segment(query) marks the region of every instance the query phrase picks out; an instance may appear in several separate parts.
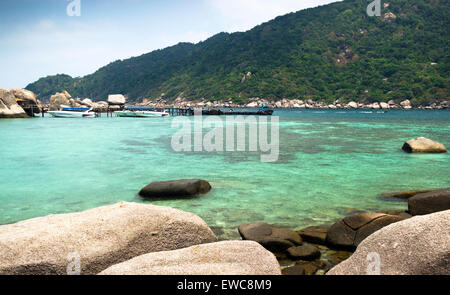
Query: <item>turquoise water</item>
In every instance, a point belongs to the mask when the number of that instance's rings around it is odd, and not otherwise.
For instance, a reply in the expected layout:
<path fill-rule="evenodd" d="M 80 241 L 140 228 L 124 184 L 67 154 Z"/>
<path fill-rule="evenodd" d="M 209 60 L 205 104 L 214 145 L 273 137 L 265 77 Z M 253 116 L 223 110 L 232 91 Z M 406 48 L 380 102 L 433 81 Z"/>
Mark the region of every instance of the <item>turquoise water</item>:
<path fill-rule="evenodd" d="M 240 224 L 251 222 L 264 222 L 296 229 L 306 226 L 327 223 L 357 210 L 405 209 L 408 205 L 402 201 L 384 200 L 379 193 L 397 191 L 450 187 L 449 155 L 411 155 L 401 151 L 402 143 L 422 135 L 450 146 L 450 111 L 392 111 L 386 114 L 370 114 L 360 111 L 285 110 L 275 112 L 280 118 L 280 157 L 277 163 L 262 163 L 257 153 L 175 153 L 171 147 L 171 137 L 178 129 L 171 128 L 171 119 L 102 118 L 94 119 L 59 119 L 47 118 L 0 120 L 0 225 L 45 215 L 79 211 L 122 201 L 145 202 L 135 195 L 144 186 L 153 181 L 187 178 L 202 178 L 211 182 L 213 189 L 208 195 L 193 199 L 151 202 L 154 204 L 169 206 L 192 212 L 202 217 L 211 227 L 234 228 Z"/>

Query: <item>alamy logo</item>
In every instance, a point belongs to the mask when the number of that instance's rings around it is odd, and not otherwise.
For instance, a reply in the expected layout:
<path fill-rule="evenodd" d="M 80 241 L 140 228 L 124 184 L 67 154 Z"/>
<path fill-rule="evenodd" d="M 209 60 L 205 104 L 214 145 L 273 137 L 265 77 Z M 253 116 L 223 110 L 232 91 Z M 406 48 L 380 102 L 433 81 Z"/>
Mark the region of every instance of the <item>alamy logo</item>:
<path fill-rule="evenodd" d="M 375 252 L 374 252 L 367 254 L 367 261 L 370 262 L 366 270 L 366 274 L 369 275 L 381 275 L 381 258 L 379 254 Z"/>
<path fill-rule="evenodd" d="M 72 0 L 68 5 L 66 11 L 68 16 L 72 17 L 77 16 L 77 17 L 81 16 L 81 0 Z"/>
<path fill-rule="evenodd" d="M 381 16 L 381 0 L 375 0 L 369 4 L 367 8 L 367 12 L 368 16 L 372 17 L 375 16 Z"/>
<path fill-rule="evenodd" d="M 260 158 L 261 162 L 274 162 L 278 161 L 279 155 L 279 118 L 272 115 L 270 123 L 266 117 L 247 116 L 229 116 L 224 120 L 218 116 L 210 116 L 203 120 L 202 111 L 196 108 L 193 121 L 186 117 L 178 117 L 173 119 L 171 127 L 180 129 L 173 136 L 171 142 L 172 149 L 176 152 L 247 152 L 260 152 Z M 270 129 L 270 140 L 269 137 L 269 127 Z"/>
<path fill-rule="evenodd" d="M 67 254 L 67 258 L 68 262 L 69 262 L 66 269 L 67 273 L 67 275 L 81 275 L 81 259 L 80 255 L 76 252 L 75 252 Z"/>

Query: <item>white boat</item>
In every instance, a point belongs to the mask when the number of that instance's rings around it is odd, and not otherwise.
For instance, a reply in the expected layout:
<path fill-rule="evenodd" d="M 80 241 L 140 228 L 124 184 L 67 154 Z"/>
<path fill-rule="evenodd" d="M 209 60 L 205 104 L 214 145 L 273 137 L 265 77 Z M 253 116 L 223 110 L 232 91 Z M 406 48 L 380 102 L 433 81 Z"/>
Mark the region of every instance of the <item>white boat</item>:
<path fill-rule="evenodd" d="M 168 117 L 169 115 L 170 114 L 164 111 L 154 111 L 134 110 L 126 110 L 124 111 L 116 111 L 115 114 L 120 117 L 138 117 L 142 118 L 147 117 Z"/>
<path fill-rule="evenodd" d="M 88 108 L 65 108 L 60 111 L 51 111 L 47 112 L 53 117 L 60 118 L 93 118 L 96 116 L 95 112 L 92 112 L 92 109 Z"/>

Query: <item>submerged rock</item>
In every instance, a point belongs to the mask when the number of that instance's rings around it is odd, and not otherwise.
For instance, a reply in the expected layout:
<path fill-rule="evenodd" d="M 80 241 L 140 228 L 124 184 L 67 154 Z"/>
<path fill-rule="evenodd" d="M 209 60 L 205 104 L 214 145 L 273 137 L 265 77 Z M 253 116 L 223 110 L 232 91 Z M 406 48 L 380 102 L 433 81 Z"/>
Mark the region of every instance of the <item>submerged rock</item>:
<path fill-rule="evenodd" d="M 298 246 L 289 248 L 287 251 L 289 256 L 294 259 L 301 260 L 311 261 L 320 258 L 321 254 L 318 248 L 311 245 L 301 245 L 303 246 Z"/>
<path fill-rule="evenodd" d="M 203 220 L 196 215 L 167 207 L 122 202 L 117 204 L 94 209 L 79 213 L 55 215 L 29 220 L 9 225 L 0 226 L 0 274 L 17 275 L 60 275 L 67 274 L 67 267 L 71 260 L 67 257 L 80 257 L 81 274 L 96 274 L 113 265 L 147 253 L 179 249 L 199 244 L 216 242 L 217 238 Z"/>
<path fill-rule="evenodd" d="M 302 265 L 294 265 L 296 266 L 289 267 L 282 270 L 282 275 L 293 276 L 299 276 L 306 275 L 306 270 L 304 266 Z"/>
<path fill-rule="evenodd" d="M 440 143 L 431 140 L 423 137 L 419 137 L 419 138 L 411 140 L 405 143 L 402 149 L 406 152 L 411 153 L 446 153 L 447 151 L 444 145 Z"/>
<path fill-rule="evenodd" d="M 450 210 L 450 188 L 438 190 L 420 194 L 416 195 L 408 200 L 409 211 L 413 216 L 418 215 L 424 215 L 438 212 L 448 210 Z"/>
<path fill-rule="evenodd" d="M 100 275 L 281 275 L 280 267 L 274 255 L 266 250 L 256 242 L 248 241 L 225 241 L 221 242 L 194 246 L 192 247 L 179 250 L 154 253 L 143 255 L 113 266 L 101 272 Z"/>
<path fill-rule="evenodd" d="M 415 217 L 393 224 L 378 231 L 363 241 L 359 246 L 354 254 L 347 260 L 338 265 L 327 273 L 329 275 L 363 275 L 378 271 L 382 275 L 450 275 L 450 236 L 448 231 L 450 227 L 450 211 L 445 211 L 437 213 L 423 216 Z M 375 259 L 367 259 L 372 256 L 377 255 L 379 259 L 380 264 L 379 270 L 373 263 Z"/>
<path fill-rule="evenodd" d="M 392 223 L 398 222 L 405 219 L 399 216 L 377 213 L 363 213 L 350 216 L 336 222 L 330 229 L 327 234 L 326 242 L 330 246 L 337 249 L 353 250 L 366 238 L 375 232 Z"/>
<path fill-rule="evenodd" d="M 184 179 L 186 180 L 181 180 L 158 182 L 154 182 L 141 189 L 139 195 L 144 198 L 167 198 L 184 197 L 188 197 L 195 196 L 208 193 L 211 189 L 211 185 L 207 181 L 198 179 Z"/>
<path fill-rule="evenodd" d="M 389 198 L 391 198 L 408 199 L 418 194 L 424 193 L 432 191 L 433 190 L 418 190 L 420 191 L 416 191 L 398 192 L 388 193 L 384 193 L 380 194 L 384 197 Z"/>
<path fill-rule="evenodd" d="M 265 223 L 257 223 L 255 224 L 248 224 L 239 226 L 239 232 L 241 236 L 244 240 L 250 240 L 255 241 L 259 243 L 263 246 L 270 251 L 275 252 L 282 252 L 294 246 L 298 245 L 302 245 L 302 240 L 299 234 L 291 230 L 273 227 Z"/>
<path fill-rule="evenodd" d="M 325 245 L 326 243 L 326 239 L 327 233 L 330 228 L 330 226 L 324 225 L 320 226 L 314 226 L 306 228 L 298 232 L 304 241 L 315 244 Z"/>

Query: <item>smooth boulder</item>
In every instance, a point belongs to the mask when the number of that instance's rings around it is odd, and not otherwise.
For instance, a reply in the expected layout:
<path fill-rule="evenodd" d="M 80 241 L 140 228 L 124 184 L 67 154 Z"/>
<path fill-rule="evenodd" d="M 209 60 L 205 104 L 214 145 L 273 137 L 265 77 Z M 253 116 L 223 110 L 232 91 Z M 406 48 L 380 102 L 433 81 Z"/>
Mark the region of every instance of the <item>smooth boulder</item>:
<path fill-rule="evenodd" d="M 101 272 L 100 275 L 281 275 L 280 265 L 274 255 L 266 250 L 256 242 L 248 241 L 226 241 L 222 242 L 199 245 L 179 250 L 154 253 L 143 255 L 113 266 Z"/>
<path fill-rule="evenodd" d="M 420 138 L 414 139 L 409 141 L 404 144 L 402 149 L 406 152 L 411 153 L 446 153 L 447 151 L 444 145 L 440 143 L 431 140 L 423 137 L 418 137 Z"/>
<path fill-rule="evenodd" d="M 450 210 L 450 188 L 438 190 L 420 194 L 416 195 L 408 200 L 409 211 L 413 216 L 430 214 L 446 210 Z"/>
<path fill-rule="evenodd" d="M 109 95 L 108 98 L 108 104 L 113 105 L 122 105 L 126 103 L 126 99 L 123 95 L 119 94 L 115 94 L 113 95 Z"/>
<path fill-rule="evenodd" d="M 352 251 L 366 238 L 375 232 L 392 223 L 398 222 L 405 219 L 399 216 L 380 213 L 361 213 L 344 218 L 335 223 L 329 230 L 327 234 L 326 243 L 332 248 L 348 250 Z"/>
<path fill-rule="evenodd" d="M 196 215 L 172 208 L 132 203 L 122 202 L 117 204 L 98 208 L 78 213 L 55 215 L 33 219 L 13 224 L 0 226 L 0 274 L 17 275 L 62 275 L 67 274 L 67 267 L 71 261 L 70 257 L 79 257 L 81 264 L 81 274 L 86 275 L 96 274 L 109 267 L 140 255 L 153 252 L 173 250 L 217 241 L 216 237 L 204 221 Z"/>
<path fill-rule="evenodd" d="M 388 226 L 376 232 L 362 242 L 352 256 L 329 271 L 327 275 L 363 275 L 370 274 L 393 275 L 450 275 L 450 237 L 449 233 L 450 223 L 450 211 L 444 211 L 438 213 L 414 217 Z"/>
<path fill-rule="evenodd" d="M 72 96 L 66 91 L 62 91 L 64 92 L 53 94 L 50 98 L 49 110 L 52 111 L 57 111 L 61 109 L 63 105 L 64 106 L 72 106 L 71 102 Z"/>
<path fill-rule="evenodd" d="M 249 240 L 257 242 L 263 246 L 270 251 L 275 252 L 282 252 L 294 246 L 302 245 L 303 242 L 299 234 L 295 232 L 288 229 L 278 228 L 269 225 L 265 223 L 256 223 L 254 224 L 248 224 L 239 226 L 238 230 L 241 236 L 245 240 Z"/>
<path fill-rule="evenodd" d="M 303 240 L 310 243 L 324 245 L 326 244 L 326 239 L 328 231 L 330 228 L 330 226 L 324 225 L 320 226 L 312 226 L 304 229 L 298 232 Z"/>
<path fill-rule="evenodd" d="M 298 246 L 292 247 L 287 250 L 288 254 L 292 259 L 299 260 L 312 261 L 316 259 L 320 258 L 321 254 L 318 248 L 314 246 L 310 245 L 301 245 L 303 246 Z"/>
<path fill-rule="evenodd" d="M 0 89 L 0 118 L 27 118 L 28 116 L 24 110 L 21 106 L 17 104 L 17 102 L 16 98 L 12 92 L 2 89 Z"/>
<path fill-rule="evenodd" d="M 144 198 L 165 198 L 186 197 L 190 197 L 208 193 L 211 189 L 211 185 L 207 181 L 198 179 L 184 179 L 186 180 L 181 180 L 158 182 L 154 182 L 141 189 L 139 195 Z"/>

